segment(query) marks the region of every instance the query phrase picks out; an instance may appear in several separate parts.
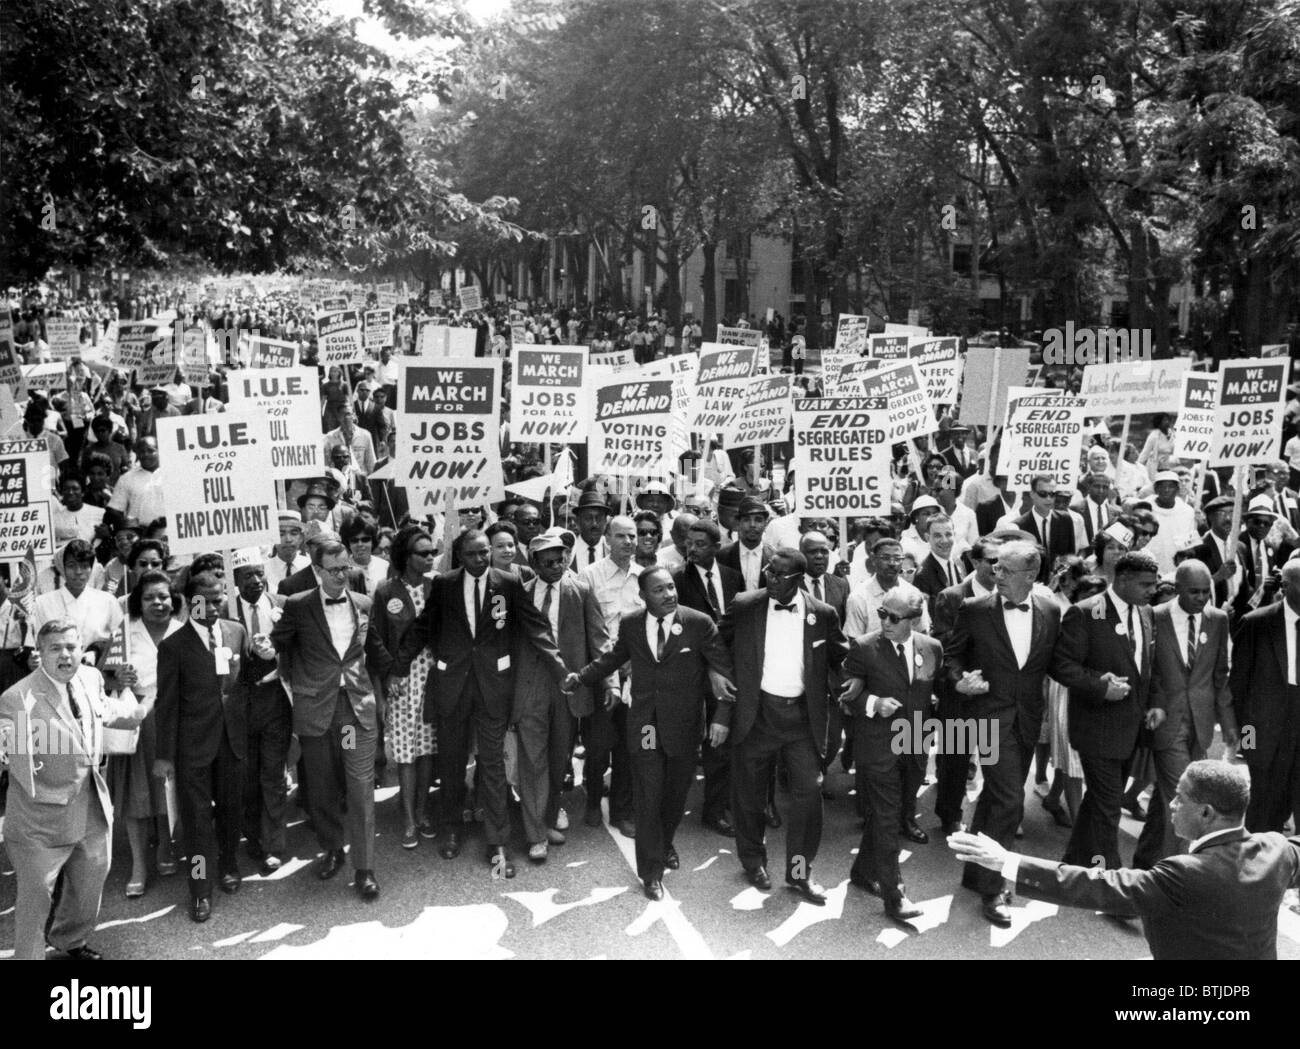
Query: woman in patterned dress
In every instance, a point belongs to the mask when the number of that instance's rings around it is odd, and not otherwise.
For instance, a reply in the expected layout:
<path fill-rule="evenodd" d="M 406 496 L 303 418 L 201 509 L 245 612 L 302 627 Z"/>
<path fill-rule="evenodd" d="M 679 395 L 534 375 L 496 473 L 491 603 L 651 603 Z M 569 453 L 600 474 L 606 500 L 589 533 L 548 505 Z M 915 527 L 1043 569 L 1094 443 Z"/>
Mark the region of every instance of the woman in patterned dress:
<path fill-rule="evenodd" d="M 420 836 L 431 839 L 436 836 L 435 824 L 427 812 L 436 749 L 434 727 L 423 720 L 424 689 L 433 657 L 427 646 L 411 665 L 411 672 L 402 688 L 384 680 L 385 708 L 384 721 L 387 756 L 397 765 L 401 808 L 404 820 L 402 846 L 411 850 L 418 846 Z M 432 586 L 429 576 L 437 547 L 427 531 L 411 524 L 398 532 L 392 543 L 392 564 L 398 575 L 380 584 L 374 592 L 372 621 L 389 653 L 396 653 L 404 630 L 423 610 Z"/>

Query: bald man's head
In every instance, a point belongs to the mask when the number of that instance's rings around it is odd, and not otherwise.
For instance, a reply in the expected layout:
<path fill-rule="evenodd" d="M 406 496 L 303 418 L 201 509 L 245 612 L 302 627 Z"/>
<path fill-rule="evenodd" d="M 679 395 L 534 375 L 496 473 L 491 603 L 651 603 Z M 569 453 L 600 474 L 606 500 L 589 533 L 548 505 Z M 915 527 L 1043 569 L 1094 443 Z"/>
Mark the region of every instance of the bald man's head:
<path fill-rule="evenodd" d="M 1175 588 L 1179 604 L 1183 611 L 1191 615 L 1200 615 L 1213 596 L 1213 582 L 1210 570 L 1201 560 L 1189 559 L 1179 565 L 1175 573 Z"/>

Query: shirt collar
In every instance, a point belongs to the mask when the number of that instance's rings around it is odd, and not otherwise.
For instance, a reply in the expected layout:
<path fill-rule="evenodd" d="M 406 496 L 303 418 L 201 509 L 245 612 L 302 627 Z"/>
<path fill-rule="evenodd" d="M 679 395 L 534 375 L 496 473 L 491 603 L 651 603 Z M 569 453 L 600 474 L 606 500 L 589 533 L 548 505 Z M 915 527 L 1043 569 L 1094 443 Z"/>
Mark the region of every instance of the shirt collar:
<path fill-rule="evenodd" d="M 977 577 L 973 575 L 970 578 L 974 596 L 981 597 L 994 593 L 994 589 L 985 587 L 979 582 Z"/>
<path fill-rule="evenodd" d="M 1284 620 L 1289 632 L 1293 635 L 1297 621 L 1300 621 L 1300 614 L 1297 614 L 1290 605 L 1284 598 L 1281 602 L 1283 608 Z"/>
<path fill-rule="evenodd" d="M 676 620 L 676 612 L 675 610 L 662 618 L 666 629 L 670 629 Z M 646 612 L 648 622 L 654 625 L 656 630 L 658 626 L 658 617 L 654 616 L 647 607 Z"/>
<path fill-rule="evenodd" d="M 1108 587 L 1106 592 L 1108 597 L 1114 604 L 1119 614 L 1121 620 L 1125 619 L 1129 607 L 1128 603 L 1119 598 L 1113 586 Z"/>
<path fill-rule="evenodd" d="M 796 591 L 789 604 L 793 605 L 796 613 L 802 615 L 805 608 L 801 589 Z M 769 594 L 769 611 L 775 608 L 779 602 Z"/>
<path fill-rule="evenodd" d="M 1213 839 L 1226 834 L 1236 834 L 1244 829 L 1244 824 L 1231 828 L 1227 828 L 1204 835 L 1196 839 L 1189 844 L 1188 850 L 1189 854 L 1197 852 L 1202 847 Z"/>

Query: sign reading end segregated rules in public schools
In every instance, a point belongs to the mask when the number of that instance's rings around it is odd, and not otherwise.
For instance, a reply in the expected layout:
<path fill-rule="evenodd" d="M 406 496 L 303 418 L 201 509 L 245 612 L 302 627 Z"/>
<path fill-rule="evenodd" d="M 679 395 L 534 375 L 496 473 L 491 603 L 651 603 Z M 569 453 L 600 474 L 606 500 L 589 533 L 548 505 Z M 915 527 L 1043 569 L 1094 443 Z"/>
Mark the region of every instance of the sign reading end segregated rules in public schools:
<path fill-rule="evenodd" d="M 797 503 L 803 516 L 850 516 L 888 514 L 891 500 L 891 445 L 886 438 L 889 421 L 887 402 L 882 398 L 803 398 L 793 402 L 795 491 Z"/>
<path fill-rule="evenodd" d="M 248 409 L 217 414 L 158 418 L 156 427 L 161 469 L 164 473 L 164 493 L 170 550 L 177 554 L 196 554 L 254 546 L 274 545 L 279 538 L 270 421 L 264 412 Z"/>

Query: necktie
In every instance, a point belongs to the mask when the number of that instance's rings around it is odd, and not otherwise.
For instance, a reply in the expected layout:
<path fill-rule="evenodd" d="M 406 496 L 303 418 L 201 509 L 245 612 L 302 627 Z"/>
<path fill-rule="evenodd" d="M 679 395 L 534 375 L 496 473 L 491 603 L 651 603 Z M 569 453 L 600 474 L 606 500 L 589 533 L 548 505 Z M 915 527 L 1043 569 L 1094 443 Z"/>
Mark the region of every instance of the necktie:
<path fill-rule="evenodd" d="M 69 705 L 75 720 L 80 724 L 81 718 L 81 711 L 75 699 L 73 687 L 70 681 L 66 686 L 67 697 Z"/>
<path fill-rule="evenodd" d="M 344 604 L 348 601 L 345 595 L 337 598 L 326 598 L 325 603 L 327 606 Z M 256 615 L 256 610 L 254 610 L 254 615 Z"/>
<path fill-rule="evenodd" d="M 1256 541 L 1256 550 L 1257 582 L 1261 584 L 1267 578 L 1268 572 L 1268 562 L 1266 549 L 1262 541 Z"/>
<path fill-rule="evenodd" d="M 597 560 L 597 545 L 588 544 L 588 549 L 589 553 L 588 566 L 594 565 Z"/>
<path fill-rule="evenodd" d="M 552 600 L 553 584 L 547 584 L 541 606 L 541 610 L 545 616 L 549 619 Z"/>
<path fill-rule="evenodd" d="M 656 617 L 657 621 L 656 656 L 656 660 L 662 662 L 665 652 L 666 640 L 666 636 L 663 617 Z"/>
<path fill-rule="evenodd" d="M 910 667 L 906 657 L 905 644 L 897 641 L 896 646 L 897 656 L 903 671 L 904 675 L 910 683 L 911 679 Z"/>
<path fill-rule="evenodd" d="M 820 577 L 813 578 L 813 594 L 814 598 L 820 601 L 823 600 L 822 582 Z"/>
<path fill-rule="evenodd" d="M 253 636 L 257 636 L 261 633 L 259 612 L 256 602 L 251 607 L 251 631 Z"/>
<path fill-rule="evenodd" d="M 715 615 L 721 615 L 722 611 L 718 594 L 715 588 L 712 570 L 708 569 L 705 574 L 707 596 L 711 607 Z"/>
<path fill-rule="evenodd" d="M 1133 627 L 1133 606 L 1129 604 L 1126 615 L 1127 625 L 1126 623 L 1128 643 L 1136 663 L 1137 660 L 1137 645 Z"/>
<path fill-rule="evenodd" d="M 473 625 L 474 632 L 476 635 L 478 621 L 481 615 L 481 580 L 477 577 L 475 577 L 473 598 L 475 611 Z"/>
<path fill-rule="evenodd" d="M 1197 646 L 1196 615 L 1189 615 L 1188 620 L 1187 659 L 1187 664 L 1190 669 L 1194 663 L 1196 656 Z"/>
<path fill-rule="evenodd" d="M 946 561 L 948 581 L 950 586 L 956 585 L 957 582 L 956 575 L 952 562 Z"/>
<path fill-rule="evenodd" d="M 1004 600 L 1003 605 L 1004 610 L 1015 610 L 1024 612 L 1028 612 L 1030 609 L 1029 603 L 1016 603 Z"/>

